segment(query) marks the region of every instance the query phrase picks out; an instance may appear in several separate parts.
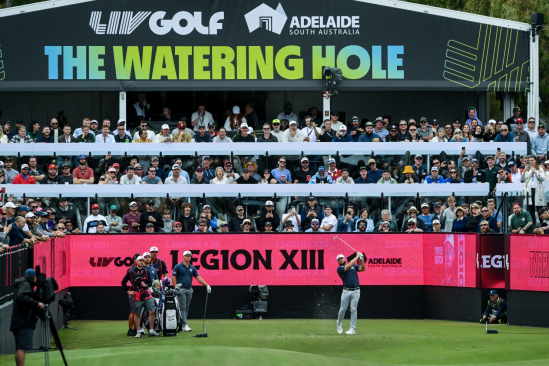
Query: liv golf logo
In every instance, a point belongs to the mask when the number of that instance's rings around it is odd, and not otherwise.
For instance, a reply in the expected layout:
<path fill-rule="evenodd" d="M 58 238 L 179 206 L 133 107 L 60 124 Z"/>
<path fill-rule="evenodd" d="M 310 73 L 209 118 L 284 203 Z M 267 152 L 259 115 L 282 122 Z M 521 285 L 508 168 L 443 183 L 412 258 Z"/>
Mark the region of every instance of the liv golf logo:
<path fill-rule="evenodd" d="M 292 16 L 289 27 L 289 35 L 360 35 L 360 16 Z M 280 2 L 275 10 L 266 4 L 260 5 L 245 15 L 245 19 L 250 33 L 262 28 L 277 34 L 281 34 L 288 18 Z"/>

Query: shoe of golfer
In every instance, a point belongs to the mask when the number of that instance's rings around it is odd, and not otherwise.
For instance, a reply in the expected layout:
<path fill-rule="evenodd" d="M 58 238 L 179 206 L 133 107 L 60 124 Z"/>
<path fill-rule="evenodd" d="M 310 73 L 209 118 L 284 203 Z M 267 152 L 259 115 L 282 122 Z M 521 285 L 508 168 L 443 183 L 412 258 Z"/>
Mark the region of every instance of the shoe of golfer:
<path fill-rule="evenodd" d="M 137 332 L 135 336 L 135 338 L 141 338 L 142 333 L 141 332 Z"/>
<path fill-rule="evenodd" d="M 337 330 L 338 334 L 342 334 L 343 332 L 342 327 L 343 326 L 338 324 L 337 326 Z"/>
<path fill-rule="evenodd" d="M 345 332 L 345 334 L 350 335 L 355 335 L 356 333 L 354 329 L 349 329 L 349 330 Z"/>
<path fill-rule="evenodd" d="M 187 325 L 186 324 L 183 330 L 186 332 L 189 332 L 193 330 Z"/>
<path fill-rule="evenodd" d="M 160 336 L 160 334 L 154 330 L 149 330 L 148 332 L 148 336 L 151 337 L 156 337 Z"/>

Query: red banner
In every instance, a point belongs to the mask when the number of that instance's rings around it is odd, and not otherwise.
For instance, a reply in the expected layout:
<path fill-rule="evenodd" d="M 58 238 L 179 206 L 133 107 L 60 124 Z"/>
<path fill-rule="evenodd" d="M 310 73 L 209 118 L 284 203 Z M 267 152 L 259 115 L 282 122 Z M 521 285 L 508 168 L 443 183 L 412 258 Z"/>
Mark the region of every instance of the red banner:
<path fill-rule="evenodd" d="M 61 238 L 38 244 L 34 248 L 34 266 L 40 266 L 41 273 L 45 273 L 47 277 L 54 277 L 58 284 L 60 290 L 70 287 L 70 237 Z"/>
<path fill-rule="evenodd" d="M 428 235 L 423 235 L 424 239 L 423 247 L 424 249 L 424 285 L 439 286 L 472 287 L 476 287 L 477 272 L 476 265 L 476 252 L 477 234 L 430 234 Z"/>
<path fill-rule="evenodd" d="M 510 240 L 510 290 L 517 290 L 540 291 L 549 291 L 549 237 L 542 235 L 535 236 L 533 235 L 511 235 Z"/>
<path fill-rule="evenodd" d="M 481 288 L 500 289 L 505 288 L 505 264 L 508 259 L 505 253 L 505 234 L 494 234 L 490 235 L 480 235 L 481 245 L 481 251 L 479 259 L 479 264 L 481 271 Z"/>
<path fill-rule="evenodd" d="M 354 251 L 330 234 L 240 234 L 144 235 L 77 235 L 63 241 L 56 240 L 54 247 L 46 245 L 36 246 L 36 261 L 46 269 L 56 268 L 54 277 L 62 279 L 63 287 L 74 286 L 118 286 L 127 269 L 133 262 L 132 258 L 135 253 L 143 253 L 153 246 L 159 247 L 159 257 L 166 262 L 169 270 L 182 260 L 182 253 L 186 250 L 193 251 L 193 263 L 202 277 L 213 286 L 261 284 L 272 285 L 341 285 L 341 280 L 337 274 L 336 254 L 350 255 Z M 474 287 L 476 279 L 475 257 L 476 253 L 476 235 L 432 234 L 405 235 L 401 234 L 340 234 L 341 239 L 353 247 L 365 253 L 367 257 L 366 272 L 359 275 L 361 285 L 432 285 Z M 62 268 L 71 275 L 62 276 Z"/>

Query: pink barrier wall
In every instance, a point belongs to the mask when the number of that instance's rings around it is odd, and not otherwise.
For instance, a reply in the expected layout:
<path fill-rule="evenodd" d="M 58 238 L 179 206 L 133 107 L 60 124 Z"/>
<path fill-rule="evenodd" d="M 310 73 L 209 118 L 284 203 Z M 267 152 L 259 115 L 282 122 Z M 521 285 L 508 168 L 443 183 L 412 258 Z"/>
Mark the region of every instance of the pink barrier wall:
<path fill-rule="evenodd" d="M 70 287 L 70 237 L 66 237 L 39 244 L 34 247 L 34 264 L 35 266 L 39 265 L 42 273 L 45 273 L 47 277 L 54 277 L 59 285 L 59 290 L 60 290 Z"/>
<path fill-rule="evenodd" d="M 335 258 L 339 254 L 350 255 L 354 252 L 330 234 L 260 234 L 233 234 L 229 235 L 209 234 L 179 235 L 129 235 L 81 235 L 70 237 L 70 286 L 118 286 L 127 269 L 131 264 L 133 254 L 148 251 L 151 246 L 159 247 L 159 257 L 165 260 L 169 269 L 182 260 L 182 252 L 187 249 L 193 251 L 193 263 L 198 269 L 200 275 L 213 286 L 262 284 L 271 285 L 342 285 L 336 271 L 337 265 Z M 366 235 L 338 234 L 342 239 L 367 256 L 367 271 L 359 276 L 362 285 L 430 285 L 476 287 L 476 235 L 438 234 L 370 234 Z"/>
<path fill-rule="evenodd" d="M 549 237 L 542 235 L 535 236 L 533 235 L 511 235 L 510 240 L 510 289 L 515 290 L 542 291 L 549 291 Z"/>

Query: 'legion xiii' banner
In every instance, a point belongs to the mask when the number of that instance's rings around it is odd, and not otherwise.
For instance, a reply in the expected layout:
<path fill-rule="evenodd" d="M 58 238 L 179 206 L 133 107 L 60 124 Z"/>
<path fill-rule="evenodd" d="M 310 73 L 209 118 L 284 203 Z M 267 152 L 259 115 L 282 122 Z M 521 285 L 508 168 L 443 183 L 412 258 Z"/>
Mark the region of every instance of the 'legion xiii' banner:
<path fill-rule="evenodd" d="M 26 13 L 0 18 L 0 90 L 228 90 L 237 88 L 259 90 L 322 90 L 322 72 L 324 65 L 342 69 L 344 79 L 340 89 L 355 90 L 438 90 L 525 91 L 529 70 L 528 33 L 510 29 L 354 1 L 302 0 L 298 1 L 206 0 L 200 2 L 157 0 L 100 0 L 53 9 Z"/>

